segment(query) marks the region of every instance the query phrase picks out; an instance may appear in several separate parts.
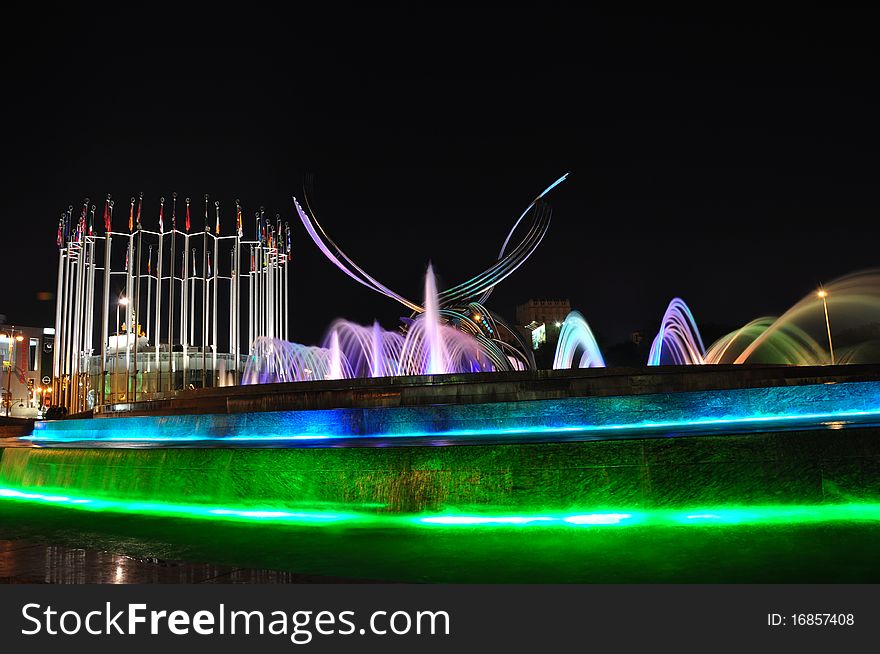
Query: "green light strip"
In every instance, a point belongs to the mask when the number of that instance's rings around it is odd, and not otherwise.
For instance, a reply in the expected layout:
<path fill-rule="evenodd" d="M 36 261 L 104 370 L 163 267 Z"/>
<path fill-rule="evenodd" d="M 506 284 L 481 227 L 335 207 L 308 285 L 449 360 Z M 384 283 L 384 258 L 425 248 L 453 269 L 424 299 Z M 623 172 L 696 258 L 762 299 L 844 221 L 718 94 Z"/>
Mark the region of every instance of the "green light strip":
<path fill-rule="evenodd" d="M 353 526 L 448 528 L 547 528 L 650 526 L 690 526 L 803 524 L 833 522 L 880 522 L 880 503 L 856 503 L 825 505 L 791 505 L 727 506 L 687 510 L 679 509 L 653 509 L 641 511 L 603 511 L 591 510 L 526 514 L 522 515 L 500 514 L 386 515 L 362 512 L 294 511 L 271 508 L 241 507 L 213 507 L 206 505 L 74 497 L 59 493 L 41 492 L 6 487 L 0 489 L 0 499 L 11 502 L 50 505 L 64 508 L 103 512 L 268 524 L 323 526 Z"/>

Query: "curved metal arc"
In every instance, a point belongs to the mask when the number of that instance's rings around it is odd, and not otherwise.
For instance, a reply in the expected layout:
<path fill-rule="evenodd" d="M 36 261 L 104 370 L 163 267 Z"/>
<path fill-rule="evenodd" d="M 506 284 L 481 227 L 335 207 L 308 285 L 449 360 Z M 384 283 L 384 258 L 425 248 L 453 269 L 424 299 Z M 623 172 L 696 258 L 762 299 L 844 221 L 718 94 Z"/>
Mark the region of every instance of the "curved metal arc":
<path fill-rule="evenodd" d="M 476 277 L 439 295 L 441 303 L 448 303 L 453 298 L 467 297 L 465 293 L 476 285 L 484 285 L 489 281 L 489 286 L 472 291 L 473 296 L 482 294 L 480 301 L 484 302 L 491 294 L 493 287 L 517 269 L 534 251 L 540 243 L 549 227 L 549 214 L 541 228 L 543 214 L 537 216 L 535 223 L 521 243 L 505 258 L 505 253 L 513 235 L 528 212 L 548 193 L 568 177 L 568 171 L 542 191 L 521 214 L 508 234 L 500 250 L 498 262 Z M 374 278 L 356 264 L 329 236 L 320 224 L 309 202 L 308 195 L 304 190 L 304 202 L 312 218 L 305 213 L 294 196 L 294 202 L 299 216 L 311 238 L 323 253 L 341 270 L 357 282 L 399 302 L 414 312 L 419 313 L 423 312 L 423 307 L 397 293 Z M 540 231 L 540 236 L 533 240 L 535 230 Z"/>
<path fill-rule="evenodd" d="M 471 279 L 441 293 L 439 299 L 441 303 L 446 304 L 462 299 L 479 296 L 479 302 L 484 303 L 491 293 L 491 289 L 517 269 L 537 248 L 548 230 L 552 213 L 547 205 L 538 205 L 542 208 L 540 212 L 536 211 L 536 217 L 524 238 L 513 250 L 504 257 L 500 259 L 488 269 Z"/>

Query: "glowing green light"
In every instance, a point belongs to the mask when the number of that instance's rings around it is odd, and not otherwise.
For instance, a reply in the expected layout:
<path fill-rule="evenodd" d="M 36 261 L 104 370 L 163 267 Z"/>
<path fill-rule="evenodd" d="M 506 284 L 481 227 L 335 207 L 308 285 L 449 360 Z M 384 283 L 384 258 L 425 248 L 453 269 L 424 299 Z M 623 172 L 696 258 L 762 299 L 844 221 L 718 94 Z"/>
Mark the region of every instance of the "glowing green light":
<path fill-rule="evenodd" d="M 320 526 L 325 525 L 390 528 L 394 527 L 516 529 L 607 527 L 678 527 L 709 528 L 726 525 L 746 525 L 802 524 L 832 522 L 880 522 L 880 503 L 861 503 L 818 505 L 779 505 L 707 507 L 689 510 L 673 509 L 658 509 L 638 511 L 603 511 L 573 510 L 562 513 L 492 514 L 393 515 L 350 511 L 300 511 L 271 507 L 217 507 L 206 505 L 140 501 L 103 498 L 73 497 L 46 489 L 42 492 L 5 487 L 0 489 L 0 500 L 90 511 L 197 519 L 222 520 L 267 524 Z"/>
<path fill-rule="evenodd" d="M 606 514 L 597 514 L 575 515 L 564 518 L 564 522 L 577 525 L 611 525 L 618 524 L 633 517 L 631 514 L 623 513 L 608 513 Z"/>
<path fill-rule="evenodd" d="M 554 518 L 546 516 L 536 516 L 532 517 L 522 516 L 500 516 L 496 517 L 486 516 L 432 516 L 417 519 L 421 524 L 431 524 L 452 526 L 459 525 L 486 525 L 495 524 L 522 525 L 537 522 L 553 522 Z"/>

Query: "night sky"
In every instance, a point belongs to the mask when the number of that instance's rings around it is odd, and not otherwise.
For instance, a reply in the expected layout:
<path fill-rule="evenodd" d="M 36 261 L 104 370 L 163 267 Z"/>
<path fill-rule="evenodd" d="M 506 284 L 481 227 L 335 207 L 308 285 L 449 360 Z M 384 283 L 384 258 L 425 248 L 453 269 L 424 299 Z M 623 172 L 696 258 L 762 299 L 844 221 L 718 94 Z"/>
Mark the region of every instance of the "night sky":
<path fill-rule="evenodd" d="M 61 211 L 87 196 L 100 201 L 109 192 L 116 198 L 116 228 L 123 228 L 129 196 L 145 191 L 145 227 L 156 228 L 159 195 L 219 199 L 227 234 L 233 230 L 233 201 L 239 197 L 249 217 L 260 205 L 290 221 L 294 232 L 292 335 L 300 342 L 315 342 L 333 317 L 395 325 L 403 307 L 354 283 L 322 257 L 296 219 L 290 196 L 300 196 L 307 175 L 314 175 L 313 207 L 332 238 L 367 271 L 406 296 L 418 297 L 429 259 L 447 286 L 490 267 L 513 220 L 538 192 L 567 170 L 571 177 L 548 197 L 554 212 L 549 234 L 535 255 L 495 292 L 489 307 L 512 319 L 516 303 L 535 298 L 570 298 L 606 344 L 626 339 L 633 330 L 655 331 L 667 302 L 676 295 L 686 299 L 700 324 L 740 325 L 759 315 L 779 314 L 822 281 L 879 264 L 874 226 L 880 194 L 876 34 L 873 17 L 858 14 L 588 15 L 561 3 L 531 3 L 521 9 L 479 12 L 445 6 L 432 12 L 339 8 L 330 16 L 303 15 L 291 24 L 273 13 L 195 17 L 153 9 L 138 18 L 53 13 L 7 25 L 4 36 L 2 199 L 4 283 L 0 292 L 0 313 L 16 324 L 51 325 L 55 302 L 39 302 L 36 293 L 55 290 L 57 220 Z"/>

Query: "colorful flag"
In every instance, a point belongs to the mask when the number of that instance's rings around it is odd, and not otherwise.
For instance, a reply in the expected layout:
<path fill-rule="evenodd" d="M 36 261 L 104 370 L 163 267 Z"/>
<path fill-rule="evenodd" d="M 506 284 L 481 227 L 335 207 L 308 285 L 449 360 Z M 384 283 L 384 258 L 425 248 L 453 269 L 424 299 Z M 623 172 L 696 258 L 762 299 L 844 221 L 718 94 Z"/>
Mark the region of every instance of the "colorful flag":
<path fill-rule="evenodd" d="M 219 206 L 219 202 L 215 201 L 216 224 L 215 225 L 215 233 L 218 237 L 220 234 L 220 229 Z"/>
<path fill-rule="evenodd" d="M 56 244 L 60 249 L 63 245 L 63 234 L 64 214 L 63 212 L 59 220 L 58 229 L 56 239 Z"/>
<path fill-rule="evenodd" d="M 88 235 L 91 236 L 94 234 L 94 220 L 96 207 L 93 204 L 91 207 L 88 228 Z"/>
<path fill-rule="evenodd" d="M 85 235 L 86 231 L 86 218 L 88 211 L 88 198 L 86 198 L 83 205 L 79 222 L 77 230 L 78 230 L 78 241 Z"/>
<path fill-rule="evenodd" d="M 172 230 L 176 230 L 176 205 L 177 193 L 173 191 L 172 196 Z"/>
<path fill-rule="evenodd" d="M 129 254 L 127 249 L 125 258 L 124 269 L 126 271 L 128 271 L 129 265 Z"/>
<path fill-rule="evenodd" d="M 190 198 L 186 198 L 186 207 L 185 224 L 185 228 L 188 233 L 191 227 L 190 210 Z"/>
<path fill-rule="evenodd" d="M 141 213 L 142 209 L 143 193 L 140 193 L 138 203 L 137 214 L 136 219 L 136 223 L 139 229 L 141 225 Z"/>
<path fill-rule="evenodd" d="M 147 274 L 150 275 L 151 273 L 152 247 L 152 244 L 148 250 L 148 251 Z"/>
<path fill-rule="evenodd" d="M 292 259 L 291 234 L 289 223 L 285 223 L 286 237 L 286 250 L 288 260 Z"/>
<path fill-rule="evenodd" d="M 110 194 L 105 201 L 104 213 L 104 217 L 105 231 L 110 233 L 111 229 L 110 201 Z"/>
<path fill-rule="evenodd" d="M 238 237 L 240 240 L 243 236 L 242 212 L 240 204 L 238 200 L 236 200 L 236 228 Z"/>
<path fill-rule="evenodd" d="M 160 233 L 164 233 L 164 223 L 163 219 L 164 211 L 164 203 L 165 199 L 164 196 L 160 198 L 159 222 Z"/>
<path fill-rule="evenodd" d="M 135 199 L 133 196 L 131 199 L 130 209 L 129 222 L 128 224 L 130 232 L 133 231 L 134 221 L 134 211 Z"/>

